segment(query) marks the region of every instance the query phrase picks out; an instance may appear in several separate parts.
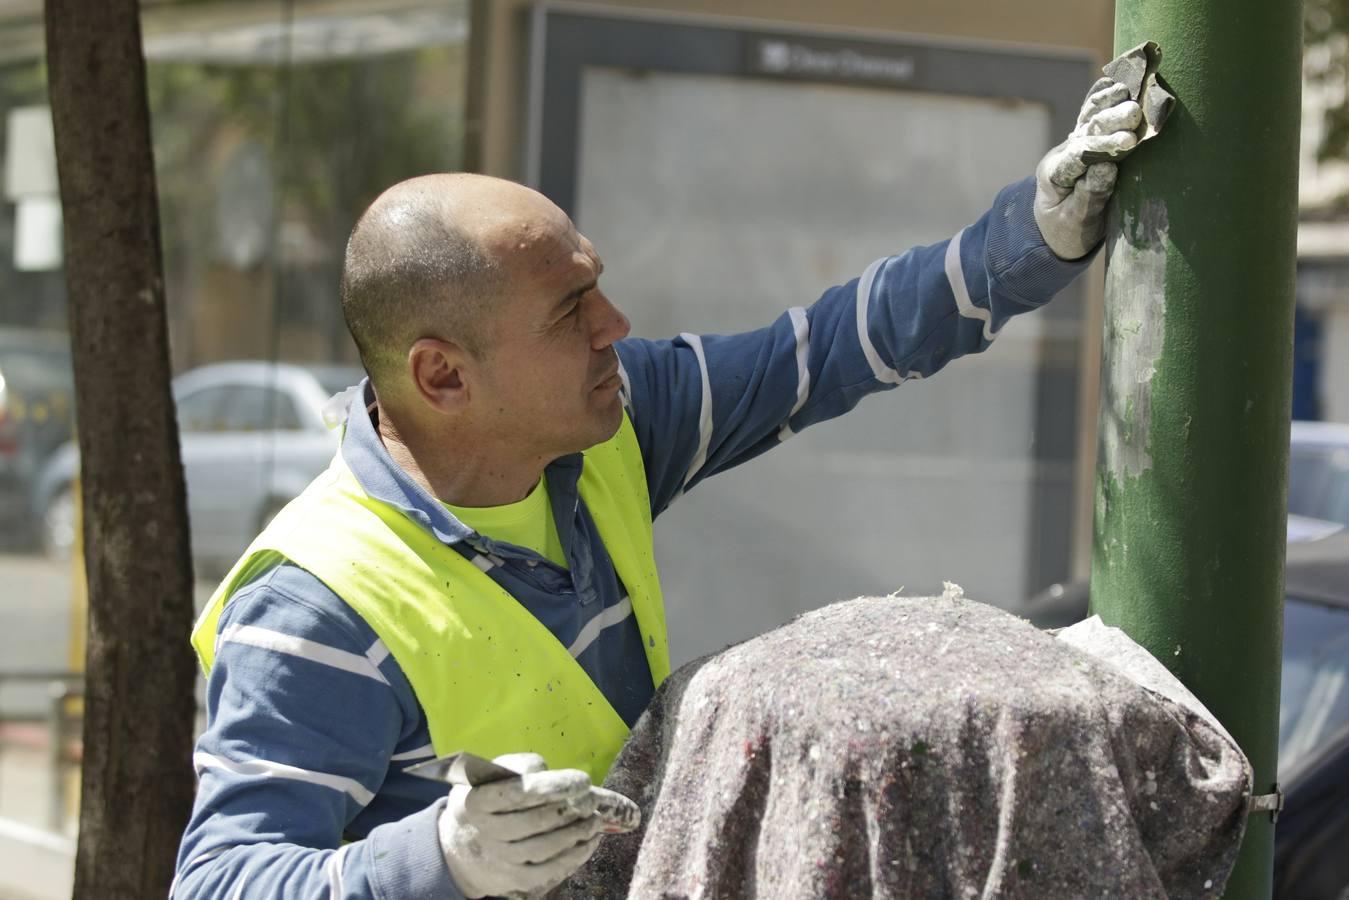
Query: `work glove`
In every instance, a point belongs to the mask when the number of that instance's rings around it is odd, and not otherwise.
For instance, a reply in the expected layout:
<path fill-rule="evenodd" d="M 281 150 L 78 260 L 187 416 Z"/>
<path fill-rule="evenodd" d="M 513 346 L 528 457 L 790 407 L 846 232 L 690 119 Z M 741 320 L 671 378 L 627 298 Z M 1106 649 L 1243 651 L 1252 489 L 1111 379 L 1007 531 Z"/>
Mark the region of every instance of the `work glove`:
<path fill-rule="evenodd" d="M 524 753 L 500 756 L 493 761 L 522 774 L 518 777 L 471 786 L 454 785 L 438 825 L 440 843 L 452 878 L 465 897 L 538 897 L 560 884 L 591 857 L 602 833 L 628 829 L 615 827 L 614 821 L 598 813 L 618 805 L 636 814 L 635 804 L 618 794 L 593 786 L 587 773 L 575 769 L 547 770 L 545 760 L 536 754 Z"/>
<path fill-rule="evenodd" d="M 1056 255 L 1065 260 L 1079 259 L 1090 252 L 1105 235 L 1105 212 L 1117 178 L 1116 163 L 1136 147 L 1139 139 L 1136 132 L 1142 122 L 1142 108 L 1132 97 L 1128 87 L 1106 76 L 1098 80 L 1091 88 L 1079 114 L 1077 125 L 1065 141 L 1047 153 L 1037 166 L 1034 217 L 1045 242 Z"/>

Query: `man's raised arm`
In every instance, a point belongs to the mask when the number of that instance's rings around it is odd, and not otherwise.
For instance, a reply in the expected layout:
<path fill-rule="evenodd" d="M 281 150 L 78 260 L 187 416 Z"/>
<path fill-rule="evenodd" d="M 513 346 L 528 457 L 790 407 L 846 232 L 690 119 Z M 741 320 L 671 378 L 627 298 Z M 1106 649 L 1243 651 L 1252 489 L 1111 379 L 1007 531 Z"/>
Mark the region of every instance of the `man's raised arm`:
<path fill-rule="evenodd" d="M 1086 269 L 1104 234 L 1106 208 L 1115 185 L 1116 161 L 1135 148 L 1142 111 L 1124 86 L 1103 78 L 1089 92 L 1072 135 L 1043 158 L 1035 175 L 1002 190 L 987 213 L 947 241 L 876 260 L 856 279 L 826 291 L 811 307 L 790 309 L 767 328 L 732 336 L 683 334 L 670 341 L 626 340 L 617 345 L 627 387 L 628 405 L 645 458 L 653 513 L 658 514 L 694 484 L 769 450 L 801 429 L 851 410 L 863 396 L 934 374 L 956 357 L 987 349 L 1011 316 L 1042 306 Z"/>

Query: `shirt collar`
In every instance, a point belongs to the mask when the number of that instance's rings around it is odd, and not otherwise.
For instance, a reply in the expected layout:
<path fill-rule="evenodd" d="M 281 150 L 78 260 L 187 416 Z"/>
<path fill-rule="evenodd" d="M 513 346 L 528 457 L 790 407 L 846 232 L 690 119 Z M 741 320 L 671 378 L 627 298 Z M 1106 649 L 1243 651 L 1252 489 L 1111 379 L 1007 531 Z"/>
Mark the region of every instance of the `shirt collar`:
<path fill-rule="evenodd" d="M 375 398 L 367 377 L 350 396 L 340 451 L 346 464 L 368 495 L 395 508 L 430 531 L 446 545 L 463 541 L 478 544 L 476 532 L 460 520 L 393 461 L 378 434 L 374 419 Z M 559 530 L 570 517 L 558 517 L 555 511 L 574 507 L 583 455 L 577 453 L 562 457 L 550 464 L 545 472 Z"/>

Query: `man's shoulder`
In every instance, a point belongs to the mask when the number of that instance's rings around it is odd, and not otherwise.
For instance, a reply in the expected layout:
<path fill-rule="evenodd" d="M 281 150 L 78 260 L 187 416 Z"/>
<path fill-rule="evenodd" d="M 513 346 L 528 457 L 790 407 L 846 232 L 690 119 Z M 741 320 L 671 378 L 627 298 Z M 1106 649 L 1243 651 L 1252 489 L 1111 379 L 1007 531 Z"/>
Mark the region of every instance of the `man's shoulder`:
<path fill-rule="evenodd" d="M 299 638 L 334 645 L 368 646 L 378 639 L 376 634 L 360 615 L 318 577 L 290 560 L 283 559 L 237 588 L 221 615 L 219 631 L 234 627 L 262 628 Z"/>

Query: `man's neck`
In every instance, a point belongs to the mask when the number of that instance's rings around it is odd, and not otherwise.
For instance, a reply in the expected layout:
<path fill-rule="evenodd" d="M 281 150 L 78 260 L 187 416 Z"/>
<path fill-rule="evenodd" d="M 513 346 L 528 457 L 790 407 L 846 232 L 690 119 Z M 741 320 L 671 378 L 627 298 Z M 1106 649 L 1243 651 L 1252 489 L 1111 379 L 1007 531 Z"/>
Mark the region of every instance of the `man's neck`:
<path fill-rule="evenodd" d="M 378 422 L 377 432 L 393 462 L 436 498 L 452 505 L 464 507 L 488 507 L 504 505 L 522 500 L 537 485 L 547 462 L 541 459 L 520 460 L 471 440 L 458 440 L 458 435 L 419 439 L 416 435 L 399 430 L 382 408 L 377 408 Z"/>

